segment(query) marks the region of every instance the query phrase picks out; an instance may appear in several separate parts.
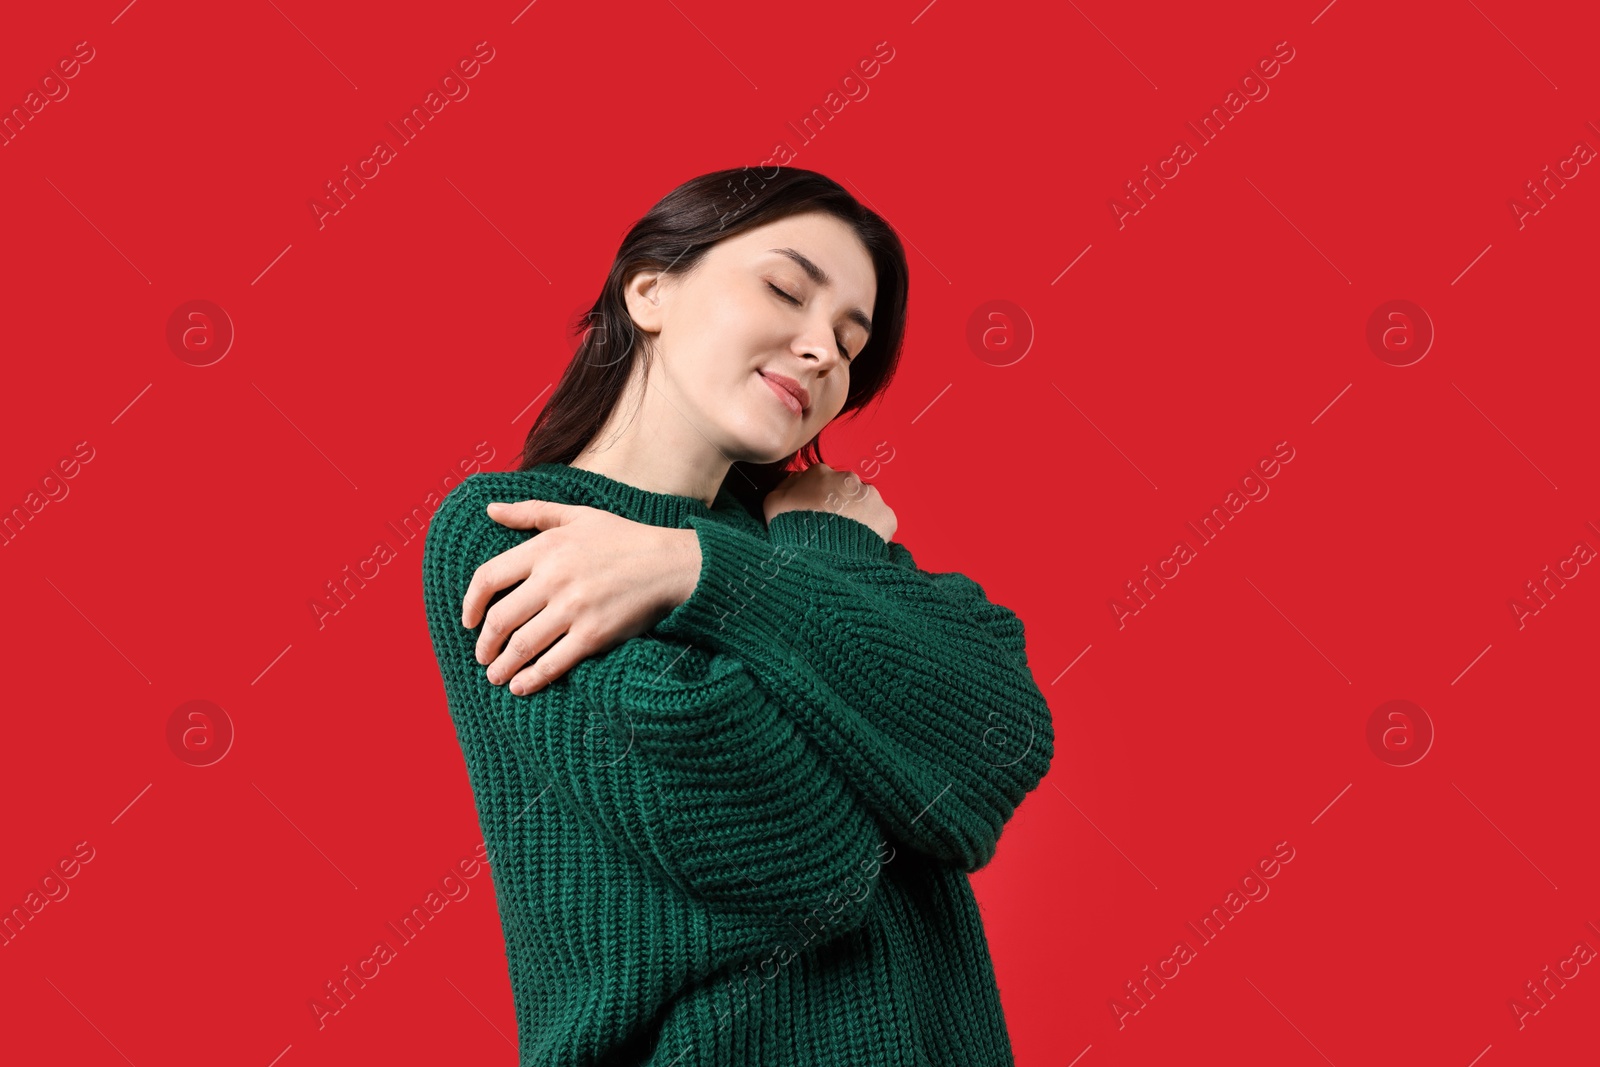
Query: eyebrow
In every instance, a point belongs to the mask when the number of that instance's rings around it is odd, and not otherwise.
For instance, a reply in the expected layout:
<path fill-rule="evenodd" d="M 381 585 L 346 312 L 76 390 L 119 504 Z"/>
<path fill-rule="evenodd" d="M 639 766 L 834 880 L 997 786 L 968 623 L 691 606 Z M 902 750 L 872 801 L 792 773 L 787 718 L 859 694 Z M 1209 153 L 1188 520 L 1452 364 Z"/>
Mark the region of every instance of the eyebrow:
<path fill-rule="evenodd" d="M 789 247 L 769 249 L 768 251 L 786 256 L 798 264 L 815 284 L 825 287 L 832 285 L 831 277 L 809 258 L 797 250 Z M 870 336 L 872 328 L 871 319 L 860 307 L 852 307 L 846 313 L 847 318 L 858 325 Z"/>

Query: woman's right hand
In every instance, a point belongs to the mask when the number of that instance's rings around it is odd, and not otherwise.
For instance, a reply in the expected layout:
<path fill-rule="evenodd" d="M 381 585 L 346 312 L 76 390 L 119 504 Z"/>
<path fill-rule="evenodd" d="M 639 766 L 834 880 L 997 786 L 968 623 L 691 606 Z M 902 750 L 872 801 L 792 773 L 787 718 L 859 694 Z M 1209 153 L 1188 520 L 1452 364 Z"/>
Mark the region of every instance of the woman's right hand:
<path fill-rule="evenodd" d="M 891 541 L 897 529 L 897 519 L 875 486 L 865 483 L 852 471 L 837 471 L 824 463 L 817 463 L 800 472 L 791 474 L 768 494 L 764 501 L 764 513 L 768 524 L 777 514 L 797 510 L 815 510 L 839 514 L 869 526 L 887 542 Z"/>

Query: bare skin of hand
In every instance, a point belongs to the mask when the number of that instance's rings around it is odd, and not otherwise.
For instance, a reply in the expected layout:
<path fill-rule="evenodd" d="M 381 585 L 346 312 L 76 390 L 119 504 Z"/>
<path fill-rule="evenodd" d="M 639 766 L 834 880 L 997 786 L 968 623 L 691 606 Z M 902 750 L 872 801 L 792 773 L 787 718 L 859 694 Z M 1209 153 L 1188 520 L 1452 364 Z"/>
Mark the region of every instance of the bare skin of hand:
<path fill-rule="evenodd" d="M 476 661 L 489 666 L 485 676 L 495 685 L 510 680 L 512 693 L 535 693 L 585 659 L 644 633 L 692 595 L 700 574 L 699 537 L 693 529 L 668 529 L 635 522 L 596 508 L 536 500 L 489 504 L 488 515 L 506 527 L 541 530 L 541 534 L 487 561 L 475 573 L 463 602 L 463 626 L 475 627 L 493 593 L 515 584 L 515 588 L 489 609 L 476 648 Z M 836 471 L 824 463 L 790 475 L 764 498 L 765 520 L 787 511 L 813 510 L 837 513 L 863 523 L 889 542 L 895 534 L 898 520 L 876 489 L 850 471 Z"/>
<path fill-rule="evenodd" d="M 585 659 L 646 632 L 692 594 L 701 568 L 698 537 L 694 529 L 670 529 L 634 522 L 598 508 L 536 500 L 489 504 L 488 517 L 510 528 L 538 529 L 541 533 L 485 562 L 475 572 L 463 601 L 462 623 L 470 629 L 483 619 L 475 656 L 493 685 L 510 680 L 512 693 L 535 693 Z M 484 614 L 485 607 L 498 589 L 515 587 Z"/>
<path fill-rule="evenodd" d="M 800 472 L 792 473 L 767 495 L 764 501 L 765 517 L 769 524 L 773 517 L 784 512 L 798 510 L 815 510 L 839 514 L 869 526 L 887 542 L 892 540 L 897 530 L 897 518 L 882 498 L 876 487 L 864 482 L 852 471 L 837 471 L 823 463 L 817 463 Z"/>

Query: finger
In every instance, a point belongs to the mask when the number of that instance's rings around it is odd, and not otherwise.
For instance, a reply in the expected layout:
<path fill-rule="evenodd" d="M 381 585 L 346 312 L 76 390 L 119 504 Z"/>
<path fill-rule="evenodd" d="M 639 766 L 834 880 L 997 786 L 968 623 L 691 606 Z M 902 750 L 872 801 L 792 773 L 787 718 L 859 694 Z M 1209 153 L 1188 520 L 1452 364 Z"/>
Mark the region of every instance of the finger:
<path fill-rule="evenodd" d="M 505 647 L 486 668 L 486 677 L 494 684 L 500 684 L 510 679 L 529 662 L 542 655 L 570 627 L 570 619 L 556 617 L 553 611 L 545 610 L 536 615 L 512 634 Z"/>
<path fill-rule="evenodd" d="M 475 646 L 475 659 L 478 663 L 488 665 L 504 653 L 507 641 L 544 611 L 549 603 L 547 594 L 530 577 L 515 589 L 510 591 L 487 612 Z M 501 677 L 507 677 L 513 669 L 535 654 L 535 650 L 501 672 Z M 545 626 L 551 621 L 547 617 Z"/>
<path fill-rule="evenodd" d="M 496 555 L 479 566 L 474 572 L 463 598 L 462 611 L 462 625 L 470 629 L 477 626 L 495 593 L 516 583 L 530 578 L 538 571 L 538 562 L 549 545 L 536 535 Z"/>
<path fill-rule="evenodd" d="M 520 695 L 531 694 L 544 688 L 565 674 L 573 667 L 595 651 L 588 643 L 569 632 L 532 664 L 517 674 L 510 683 L 510 692 Z"/>
<path fill-rule="evenodd" d="M 570 521 L 569 505 L 535 499 L 514 502 L 491 502 L 486 509 L 490 518 L 505 526 L 521 529 L 543 529 Z"/>
<path fill-rule="evenodd" d="M 470 629 L 477 625 L 488 602 L 497 591 L 518 579 L 502 561 L 508 553 L 501 553 L 482 564 L 475 570 L 463 598 L 462 611 L 462 625 Z"/>
<path fill-rule="evenodd" d="M 498 554 L 480 565 L 474 572 L 463 598 L 462 611 L 462 624 L 469 629 L 475 627 L 484 616 L 488 603 L 498 591 L 529 577 L 533 569 L 529 564 L 529 558 L 535 538 Z"/>

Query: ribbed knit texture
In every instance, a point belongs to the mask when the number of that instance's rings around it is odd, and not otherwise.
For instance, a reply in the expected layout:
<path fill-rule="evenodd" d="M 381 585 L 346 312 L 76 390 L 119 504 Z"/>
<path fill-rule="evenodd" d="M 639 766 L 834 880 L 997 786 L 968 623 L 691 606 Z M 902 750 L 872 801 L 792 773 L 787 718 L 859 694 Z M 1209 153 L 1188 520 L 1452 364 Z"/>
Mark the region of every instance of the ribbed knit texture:
<path fill-rule="evenodd" d="M 768 527 L 724 490 L 711 508 L 696 499 L 646 491 L 560 463 L 525 471 L 473 474 L 451 492 L 428 526 L 423 563 L 427 621 L 490 857 L 518 1022 L 521 1065 L 689 1065 L 987 1067 L 1014 1063 L 988 947 L 968 876 L 993 858 L 1004 824 L 1049 769 L 1054 737 L 1049 709 L 1028 668 L 1022 622 L 962 574 L 921 572 L 908 551 L 855 520 L 818 510 L 782 513 Z M 592 506 L 647 524 L 696 530 L 703 564 L 694 593 L 647 634 L 585 660 L 540 692 L 522 697 L 489 682 L 473 655 L 479 630 L 461 626 L 462 597 L 477 566 L 538 532 L 510 529 L 487 517 L 486 503 L 531 498 Z"/>

